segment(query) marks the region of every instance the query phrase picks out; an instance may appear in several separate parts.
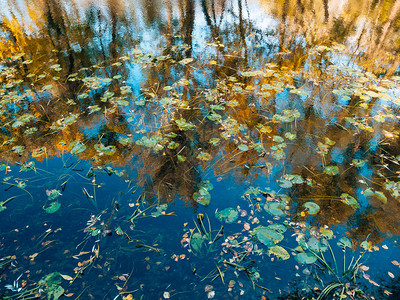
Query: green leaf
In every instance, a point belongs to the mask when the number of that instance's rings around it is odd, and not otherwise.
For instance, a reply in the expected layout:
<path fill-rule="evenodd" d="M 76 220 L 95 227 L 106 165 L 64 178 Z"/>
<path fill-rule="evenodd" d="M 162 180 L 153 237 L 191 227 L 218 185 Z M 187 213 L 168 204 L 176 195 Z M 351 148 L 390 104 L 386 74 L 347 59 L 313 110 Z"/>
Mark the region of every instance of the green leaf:
<path fill-rule="evenodd" d="M 285 135 L 286 138 L 290 140 L 294 140 L 296 138 L 296 134 L 293 134 L 289 132 L 286 132 Z"/>
<path fill-rule="evenodd" d="M 186 161 L 186 157 L 185 156 L 177 155 L 178 160 L 182 162 Z"/>
<path fill-rule="evenodd" d="M 55 189 L 51 190 L 46 190 L 46 193 L 48 197 L 48 200 L 53 200 L 57 198 L 62 195 L 60 191 Z"/>
<path fill-rule="evenodd" d="M 286 179 L 290 180 L 293 183 L 298 184 L 302 184 L 304 183 L 304 179 L 299 175 L 285 175 Z"/>
<path fill-rule="evenodd" d="M 247 145 L 243 144 L 242 144 L 238 146 L 238 149 L 242 151 L 248 151 L 248 149 L 249 149 Z"/>
<path fill-rule="evenodd" d="M 273 142 L 274 141 L 278 143 L 283 143 L 284 141 L 284 139 L 280 136 L 275 135 L 273 138 Z"/>
<path fill-rule="evenodd" d="M 237 210 L 233 208 L 225 208 L 225 209 L 221 211 L 217 211 L 215 214 L 216 217 L 219 221 L 229 223 L 234 223 L 237 219 L 239 215 Z"/>
<path fill-rule="evenodd" d="M 368 161 L 364 160 L 358 159 L 353 159 L 352 162 L 355 167 L 359 168 L 363 167 L 366 163 Z"/>
<path fill-rule="evenodd" d="M 283 240 L 284 236 L 280 233 L 274 230 L 270 229 L 266 227 L 259 227 L 255 229 L 257 238 L 260 242 L 269 247 L 271 247 Z"/>
<path fill-rule="evenodd" d="M 347 193 L 343 193 L 341 196 L 341 201 L 346 204 L 352 206 L 354 209 L 359 208 L 360 208 L 360 206 L 356 199 L 348 194 Z"/>
<path fill-rule="evenodd" d="M 125 146 L 126 145 L 130 143 L 132 143 L 133 140 L 132 137 L 127 137 L 119 136 L 118 138 L 118 142 Z"/>
<path fill-rule="evenodd" d="M 277 181 L 280 187 L 285 188 L 291 188 L 293 185 L 291 181 L 284 179 L 280 180 Z"/>
<path fill-rule="evenodd" d="M 311 253 L 303 252 L 302 253 L 298 253 L 295 257 L 296 261 L 297 261 L 302 264 L 312 264 L 316 262 L 318 258 Z"/>
<path fill-rule="evenodd" d="M 69 146 L 71 149 L 71 154 L 78 154 L 86 150 L 86 146 L 81 142 L 80 141 L 76 141 L 69 144 Z"/>
<path fill-rule="evenodd" d="M 43 287 L 43 288 L 47 294 L 48 300 L 56 300 L 60 298 L 64 293 L 64 290 L 58 283 L 61 279 L 62 278 L 60 273 L 58 272 L 53 272 L 43 277 L 38 283 L 38 285 Z"/>
<path fill-rule="evenodd" d="M 212 159 L 212 157 L 209 153 L 203 152 L 202 152 L 195 158 L 205 161 L 207 161 Z"/>
<path fill-rule="evenodd" d="M 273 223 L 275 224 L 272 224 L 266 227 L 269 229 L 276 231 L 280 233 L 285 233 L 287 230 L 286 226 L 282 225 L 283 224 L 279 224 Z"/>
<path fill-rule="evenodd" d="M 51 205 L 43 210 L 47 211 L 45 212 L 51 214 L 52 214 L 59 210 L 59 209 L 61 205 L 58 201 L 56 201 L 49 204 Z"/>
<path fill-rule="evenodd" d="M 166 210 L 168 207 L 168 205 L 167 204 L 163 204 L 161 205 L 160 205 L 156 207 L 156 211 L 151 213 L 151 216 L 154 217 L 158 217 L 162 215 Z"/>
<path fill-rule="evenodd" d="M 270 214 L 274 216 L 281 216 L 279 217 L 285 216 L 285 214 L 283 210 L 285 208 L 286 204 L 278 202 L 267 202 L 264 206 L 264 210 Z"/>
<path fill-rule="evenodd" d="M 116 147 L 112 145 L 106 146 L 104 144 L 100 143 L 95 145 L 94 144 L 94 148 L 98 151 L 106 155 L 113 155 L 116 151 Z"/>
<path fill-rule="evenodd" d="M 193 195 L 193 199 L 198 203 L 202 205 L 209 205 L 210 203 L 211 195 L 206 191 L 205 193 L 204 190 L 201 192 L 195 192 Z"/>
<path fill-rule="evenodd" d="M 337 175 L 339 172 L 339 168 L 336 166 L 328 166 L 324 167 L 324 173 L 330 175 Z"/>
<path fill-rule="evenodd" d="M 270 247 L 267 253 L 268 256 L 274 255 L 280 260 L 286 260 L 290 258 L 290 256 L 288 252 L 282 247 L 278 245 L 277 245 Z"/>
<path fill-rule="evenodd" d="M 326 244 L 325 245 L 326 241 L 324 239 L 322 242 L 316 238 L 315 237 L 311 237 L 308 241 L 307 244 L 307 248 L 314 252 L 318 252 L 322 251 L 323 252 L 327 250 L 328 248 Z"/>
<path fill-rule="evenodd" d="M 333 234 L 334 235 L 332 230 L 329 229 L 324 227 L 321 227 L 320 230 L 319 229 L 321 235 L 326 238 L 329 239 L 333 238 Z"/>
<path fill-rule="evenodd" d="M 203 245 L 206 240 L 205 236 L 204 238 L 200 233 L 194 233 L 190 239 L 190 246 L 193 250 L 193 251 L 198 253 L 200 252 Z"/>
<path fill-rule="evenodd" d="M 376 197 L 378 199 L 384 204 L 388 203 L 387 202 L 387 199 L 385 195 L 382 192 L 374 190 L 375 189 L 369 188 L 364 191 L 364 195 L 372 197 Z"/>
<path fill-rule="evenodd" d="M 320 210 L 320 209 L 319 205 L 314 202 L 307 202 L 303 204 L 303 208 L 304 206 L 308 211 L 309 214 L 313 215 L 317 214 Z"/>
<path fill-rule="evenodd" d="M 185 65 L 192 62 L 194 59 L 192 58 L 186 58 L 181 60 L 177 63 L 184 65 Z"/>
<path fill-rule="evenodd" d="M 343 248 L 347 248 L 346 247 L 351 249 L 352 247 L 352 243 L 349 238 L 345 237 L 342 237 L 337 243 L 338 246 Z"/>
<path fill-rule="evenodd" d="M 209 141 L 210 144 L 214 146 L 216 146 L 220 143 L 220 139 L 218 138 L 211 138 Z"/>

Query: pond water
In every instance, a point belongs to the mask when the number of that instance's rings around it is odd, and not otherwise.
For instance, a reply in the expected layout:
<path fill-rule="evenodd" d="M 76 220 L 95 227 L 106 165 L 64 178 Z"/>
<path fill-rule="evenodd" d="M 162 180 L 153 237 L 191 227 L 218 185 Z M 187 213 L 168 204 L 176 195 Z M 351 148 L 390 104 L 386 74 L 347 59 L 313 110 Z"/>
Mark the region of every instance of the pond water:
<path fill-rule="evenodd" d="M 399 144 L 400 126 L 400 1 L 208 0 L 103 0 L 99 1 L 45 0 L 0 0 L 0 120 L 1 124 L 0 147 L 1 194 L 0 203 L 0 298 L 5 299 L 305 299 L 399 299 L 400 295 L 400 148 Z"/>

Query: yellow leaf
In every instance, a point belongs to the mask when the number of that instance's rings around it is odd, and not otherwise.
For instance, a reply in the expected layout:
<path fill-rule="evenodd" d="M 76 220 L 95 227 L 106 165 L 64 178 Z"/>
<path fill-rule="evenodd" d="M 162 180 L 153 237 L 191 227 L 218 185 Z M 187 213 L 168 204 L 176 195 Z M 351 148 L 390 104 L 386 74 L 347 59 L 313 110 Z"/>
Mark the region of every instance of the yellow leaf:
<path fill-rule="evenodd" d="M 70 281 L 74 279 L 71 277 L 72 276 L 60 274 L 60 276 L 64 279 Z"/>
<path fill-rule="evenodd" d="M 35 253 L 29 256 L 30 257 L 32 261 L 36 258 L 39 253 Z"/>

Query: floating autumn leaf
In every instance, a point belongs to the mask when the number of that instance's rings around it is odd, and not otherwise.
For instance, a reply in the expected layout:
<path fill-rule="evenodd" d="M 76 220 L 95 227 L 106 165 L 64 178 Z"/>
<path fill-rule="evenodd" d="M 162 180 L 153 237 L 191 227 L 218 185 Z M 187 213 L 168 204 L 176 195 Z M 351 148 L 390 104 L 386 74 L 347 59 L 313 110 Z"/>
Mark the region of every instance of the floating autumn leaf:
<path fill-rule="evenodd" d="M 245 230 L 250 230 L 250 228 L 251 228 L 249 223 L 244 223 L 243 226 Z"/>
<path fill-rule="evenodd" d="M 359 271 L 360 270 L 364 272 L 368 271 L 370 268 L 368 266 L 362 265 L 359 267 Z"/>
<path fill-rule="evenodd" d="M 39 253 L 35 253 L 29 256 L 29 257 L 31 260 L 32 261 L 36 258 Z"/>
<path fill-rule="evenodd" d="M 60 274 L 61 277 L 66 280 L 69 281 L 73 280 L 73 278 L 72 277 L 68 275 Z"/>
<path fill-rule="evenodd" d="M 213 286 L 211 285 L 206 285 L 205 288 L 205 292 L 208 292 L 213 290 Z"/>

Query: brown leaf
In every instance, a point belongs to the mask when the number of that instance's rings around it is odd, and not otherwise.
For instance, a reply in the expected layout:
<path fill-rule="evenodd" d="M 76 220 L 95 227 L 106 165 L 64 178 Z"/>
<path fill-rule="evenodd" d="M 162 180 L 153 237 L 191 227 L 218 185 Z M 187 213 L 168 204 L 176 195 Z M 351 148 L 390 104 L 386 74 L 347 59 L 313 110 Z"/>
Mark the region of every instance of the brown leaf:
<path fill-rule="evenodd" d="M 246 223 L 245 222 L 243 226 L 245 230 L 250 230 L 250 224 Z"/>
<path fill-rule="evenodd" d="M 364 272 L 369 270 L 369 267 L 364 265 L 362 265 L 358 268 L 362 271 L 364 271 Z"/>
<path fill-rule="evenodd" d="M 211 285 L 206 285 L 205 288 L 205 292 L 208 292 L 213 290 L 213 286 Z"/>

